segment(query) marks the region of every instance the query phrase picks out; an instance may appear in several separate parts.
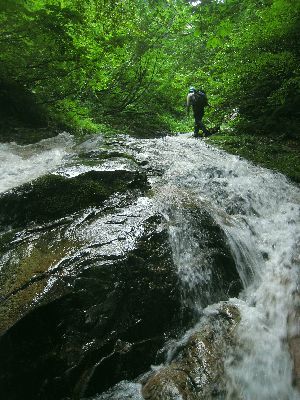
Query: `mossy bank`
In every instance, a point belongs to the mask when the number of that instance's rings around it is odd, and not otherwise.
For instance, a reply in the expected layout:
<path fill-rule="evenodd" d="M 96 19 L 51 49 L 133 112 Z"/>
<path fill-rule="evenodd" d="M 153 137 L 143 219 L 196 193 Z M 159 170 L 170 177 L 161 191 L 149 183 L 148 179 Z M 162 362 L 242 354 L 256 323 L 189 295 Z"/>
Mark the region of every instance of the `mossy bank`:
<path fill-rule="evenodd" d="M 230 153 L 238 155 L 264 167 L 280 172 L 296 183 L 300 184 L 300 142 L 296 139 L 288 139 L 284 137 L 261 136 L 232 133 L 223 133 L 217 134 L 208 139 L 210 143 Z"/>

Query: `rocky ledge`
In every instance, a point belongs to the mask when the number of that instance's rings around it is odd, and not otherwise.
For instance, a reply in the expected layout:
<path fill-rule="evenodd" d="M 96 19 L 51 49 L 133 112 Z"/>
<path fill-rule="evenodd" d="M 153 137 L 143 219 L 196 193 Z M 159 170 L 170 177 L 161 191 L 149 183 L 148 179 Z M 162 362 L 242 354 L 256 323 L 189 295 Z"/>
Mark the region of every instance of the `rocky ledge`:
<path fill-rule="evenodd" d="M 170 363 L 166 366 L 153 373 L 143 384 L 142 394 L 145 400 L 173 400 L 178 398 L 186 400 L 205 400 L 215 398 L 225 398 L 226 393 L 226 389 L 224 365 L 224 359 L 227 351 L 234 341 L 235 329 L 240 319 L 238 309 L 228 303 L 222 303 L 215 312 L 204 317 L 201 323 L 176 351 Z"/>

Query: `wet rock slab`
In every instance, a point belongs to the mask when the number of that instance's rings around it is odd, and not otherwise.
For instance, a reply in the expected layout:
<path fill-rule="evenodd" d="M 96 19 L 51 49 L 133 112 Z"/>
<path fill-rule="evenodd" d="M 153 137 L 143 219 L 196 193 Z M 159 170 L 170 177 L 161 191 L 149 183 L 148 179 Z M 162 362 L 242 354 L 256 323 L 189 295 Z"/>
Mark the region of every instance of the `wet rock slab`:
<path fill-rule="evenodd" d="M 172 248 L 174 260 L 177 266 L 182 284 L 183 299 L 187 305 L 201 309 L 210 304 L 238 296 L 242 288 L 242 282 L 231 250 L 224 232 L 218 224 L 207 210 L 204 205 L 186 202 L 177 207 L 171 204 L 170 210 L 166 210 L 168 222 L 170 226 L 170 240 Z"/>
<path fill-rule="evenodd" d="M 100 393 L 121 380 L 134 378 L 147 370 L 154 361 L 157 351 L 165 341 L 166 336 L 179 327 L 176 316 L 180 314 L 178 283 L 172 260 L 167 233 L 161 226 L 161 217 L 153 215 L 143 222 L 143 233 L 138 240 L 135 247 L 124 256 L 110 257 L 101 257 L 101 261 L 89 259 L 86 267 L 72 277 L 67 277 L 68 288 L 57 299 L 46 301 L 28 313 L 0 337 L 0 384 L 2 395 L 8 399 L 48 399 L 79 398 Z"/>
<path fill-rule="evenodd" d="M 162 361 L 161 350 L 169 338 L 177 337 L 194 322 L 192 306 L 182 303 L 184 285 L 174 264 L 174 249 L 170 243 L 168 224 L 155 207 L 150 207 L 151 200 L 147 197 L 149 186 L 146 174 L 158 174 L 146 169 L 144 173 L 131 156 L 126 155 L 117 142 L 115 150 L 109 145 L 105 151 L 95 148 L 95 141 L 78 149 L 80 160 L 61 168 L 55 172 L 3 194 L 0 198 L 0 222 L 7 231 L 0 245 L 6 264 L 5 300 L 10 308 L 14 300 L 23 302 L 16 313 L 5 321 L 0 339 L 0 387 L 2 395 L 9 400 L 25 399 L 36 400 L 82 399 L 111 390 L 121 382 L 132 381 L 149 370 L 151 365 Z M 216 332 L 217 327 L 226 339 L 234 322 L 228 311 L 218 312 L 214 320 L 207 317 L 207 324 L 193 334 L 176 353 L 168 366 L 150 378 L 144 385 L 145 398 L 169 400 L 171 395 L 164 383 L 190 400 L 213 394 L 205 385 L 205 380 L 211 383 L 216 393 L 223 393 L 222 364 L 219 359 L 224 353 L 225 346 Z M 206 305 L 212 301 L 219 301 L 239 291 L 241 286 L 234 262 L 221 231 L 208 214 L 188 205 L 184 219 L 194 232 L 190 237 L 200 255 L 209 255 L 207 263 L 197 262 L 192 266 L 211 277 L 200 288 L 201 301 Z M 216 369 L 205 370 L 214 364 Z M 197 380 L 201 375 L 203 385 Z M 220 384 L 213 384 L 220 377 Z"/>
<path fill-rule="evenodd" d="M 146 175 L 138 171 L 120 170 L 90 170 L 69 178 L 64 176 L 52 174 L 41 178 L 4 193 L 0 197 L 0 223 L 4 225 L 23 226 L 31 222 L 37 222 L 39 223 L 61 218 L 67 215 L 91 206 L 99 206 L 113 194 L 120 192 L 139 190 L 146 190 L 148 186 Z"/>
<path fill-rule="evenodd" d="M 3 230 L 0 239 L 0 262 L 1 266 L 0 285 L 0 333 L 4 331 L 37 304 L 42 292 L 50 286 L 53 293 L 57 290 L 58 296 L 68 285 L 61 277 L 71 275 L 68 271 L 73 268 L 63 258 L 69 258 L 78 253 L 77 257 L 81 257 L 79 249 L 91 241 L 91 237 L 87 238 L 77 237 L 84 220 L 96 218 L 96 225 L 101 214 L 133 203 L 137 197 L 148 189 L 147 177 L 137 169 L 132 161 L 130 169 L 119 160 L 118 163 L 111 163 L 110 168 L 100 165 L 87 166 L 79 164 L 62 167 L 52 173 L 8 191 L 0 195 L 0 225 Z M 116 221 L 112 221 L 111 228 L 115 225 Z M 55 291 L 52 286 L 55 280 Z M 92 231 L 90 236 L 95 235 Z"/>

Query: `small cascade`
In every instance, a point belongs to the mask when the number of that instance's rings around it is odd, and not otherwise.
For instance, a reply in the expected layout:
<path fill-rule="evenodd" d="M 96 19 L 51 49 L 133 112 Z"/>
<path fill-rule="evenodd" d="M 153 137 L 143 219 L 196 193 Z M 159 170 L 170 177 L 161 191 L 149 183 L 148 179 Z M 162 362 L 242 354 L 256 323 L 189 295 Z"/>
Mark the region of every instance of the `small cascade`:
<path fill-rule="evenodd" d="M 183 299 L 188 295 L 190 303 L 194 303 L 198 312 L 205 303 L 201 302 L 205 296 L 206 284 L 211 278 L 212 270 L 207 267 L 211 263 L 210 252 L 204 249 L 203 243 L 211 239 L 203 225 L 198 226 L 199 230 L 195 237 L 195 220 L 205 211 L 221 229 L 236 265 L 243 289 L 237 298 L 230 300 L 240 311 L 241 321 L 238 327 L 238 345 L 228 352 L 226 364 L 228 399 L 299 399 L 299 394 L 292 386 L 292 364 L 289 352 L 287 336 L 289 314 L 296 308 L 296 295 L 299 286 L 300 202 L 300 190 L 288 182 L 284 176 L 253 165 L 237 157 L 215 149 L 203 142 L 180 137 L 160 139 L 147 144 L 145 155 L 141 154 L 141 158 L 147 157 L 150 163 L 164 170 L 163 178 L 156 183 L 157 199 L 169 226 L 169 234 L 175 264 L 183 286 Z M 197 209 L 197 213 L 191 213 L 191 209 Z M 189 213 L 183 211 L 189 209 Z"/>

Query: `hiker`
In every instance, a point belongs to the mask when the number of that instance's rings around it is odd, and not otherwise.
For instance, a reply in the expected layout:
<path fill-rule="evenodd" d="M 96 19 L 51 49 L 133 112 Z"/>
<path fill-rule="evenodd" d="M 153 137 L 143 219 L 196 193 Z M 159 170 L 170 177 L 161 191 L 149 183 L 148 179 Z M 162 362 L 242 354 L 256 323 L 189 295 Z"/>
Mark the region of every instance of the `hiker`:
<path fill-rule="evenodd" d="M 210 134 L 204 125 L 202 120 L 204 113 L 204 108 L 208 105 L 208 101 L 205 93 L 199 90 L 197 90 L 193 87 L 190 87 L 189 92 L 187 96 L 187 114 L 189 115 L 191 105 L 193 109 L 194 119 L 195 120 L 194 127 L 194 137 L 200 137 L 199 131 L 202 130 L 204 136 L 209 136 Z"/>

